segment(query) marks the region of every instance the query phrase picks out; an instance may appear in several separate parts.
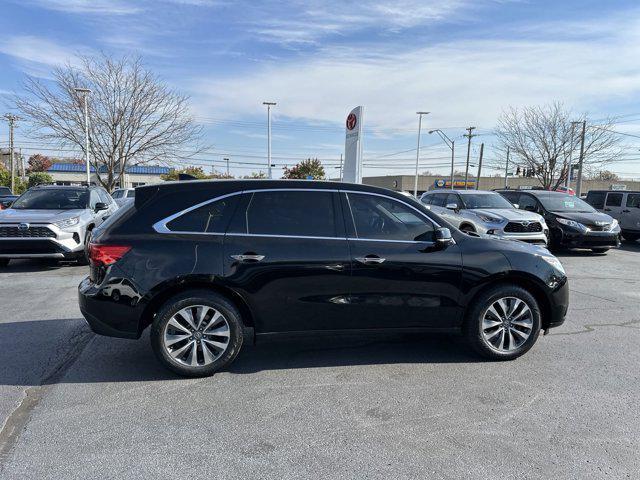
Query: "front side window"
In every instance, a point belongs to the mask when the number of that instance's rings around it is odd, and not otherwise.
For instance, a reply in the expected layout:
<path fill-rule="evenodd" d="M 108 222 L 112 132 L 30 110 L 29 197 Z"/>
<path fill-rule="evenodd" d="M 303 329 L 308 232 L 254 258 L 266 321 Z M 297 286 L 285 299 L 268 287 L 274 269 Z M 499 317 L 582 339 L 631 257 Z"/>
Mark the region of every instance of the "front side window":
<path fill-rule="evenodd" d="M 448 194 L 444 193 L 439 193 L 433 195 L 432 205 L 443 207 L 445 206 L 445 202 Z"/>
<path fill-rule="evenodd" d="M 609 193 L 607 197 L 606 204 L 606 206 L 621 207 L 622 203 L 623 194 L 619 193 Z"/>
<path fill-rule="evenodd" d="M 532 196 L 527 194 L 521 194 L 518 203 L 519 209 L 531 211 L 535 212 L 538 208 L 536 199 Z"/>
<path fill-rule="evenodd" d="M 121 190 L 116 190 L 111 194 L 112 198 L 116 199 L 121 197 L 123 195 L 123 191 Z"/>
<path fill-rule="evenodd" d="M 628 194 L 626 204 L 627 207 L 631 207 L 640 208 L 640 194 Z"/>
<path fill-rule="evenodd" d="M 209 203 L 190 211 L 171 221 L 167 225 L 168 229 L 174 232 L 213 233 L 224 233 L 229 219 L 233 212 L 233 207 L 238 198 L 233 196 Z M 128 203 L 133 204 L 133 202 Z"/>
<path fill-rule="evenodd" d="M 63 210 L 86 209 L 88 204 L 89 196 L 88 190 L 84 189 L 33 189 L 27 191 L 14 202 L 12 206 L 13 209 L 59 210 Z"/>
<path fill-rule="evenodd" d="M 403 203 L 390 199 L 373 195 L 349 193 L 347 196 L 351 210 L 357 237 L 363 239 L 399 240 L 406 241 L 428 241 L 433 239 L 433 224 L 416 211 Z"/>
<path fill-rule="evenodd" d="M 246 231 L 250 234 L 320 237 L 336 237 L 337 233 L 332 192 L 314 191 L 266 191 L 253 193 L 246 211 Z"/>
<path fill-rule="evenodd" d="M 458 208 L 459 208 L 463 207 L 457 194 L 453 194 L 451 193 L 447 195 L 445 202 L 445 206 L 446 206 L 450 204 L 456 204 Z"/>
<path fill-rule="evenodd" d="M 589 192 L 587 196 L 586 201 L 596 209 L 603 209 L 606 193 L 604 192 Z"/>

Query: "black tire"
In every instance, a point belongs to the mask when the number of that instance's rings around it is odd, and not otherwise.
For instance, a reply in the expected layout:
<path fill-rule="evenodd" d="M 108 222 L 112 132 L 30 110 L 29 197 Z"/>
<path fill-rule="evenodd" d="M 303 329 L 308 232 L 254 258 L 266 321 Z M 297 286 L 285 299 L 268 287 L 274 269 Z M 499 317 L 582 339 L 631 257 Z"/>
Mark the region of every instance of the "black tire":
<path fill-rule="evenodd" d="M 85 235 L 84 244 L 84 250 L 83 254 L 79 257 L 78 258 L 78 263 L 81 265 L 87 265 L 90 263 L 90 259 L 89 244 L 91 240 L 92 235 L 92 231 L 88 230 Z"/>
<path fill-rule="evenodd" d="M 541 315 L 539 306 L 533 295 L 523 288 L 515 285 L 499 284 L 483 292 L 475 299 L 466 314 L 463 329 L 463 334 L 470 347 L 483 357 L 490 360 L 512 360 L 519 357 L 532 348 L 538 338 L 541 327 Z M 523 343 L 513 350 L 501 351 L 489 345 L 484 338 L 482 329 L 484 316 L 488 309 L 498 300 L 505 297 L 514 297 L 524 302 L 530 308 L 532 324 L 529 336 Z"/>
<path fill-rule="evenodd" d="M 602 254 L 606 253 L 609 249 L 609 247 L 605 248 L 594 248 L 590 249 L 595 253 Z"/>
<path fill-rule="evenodd" d="M 7 267 L 10 261 L 10 259 L 6 258 L 0 258 L 0 267 Z"/>
<path fill-rule="evenodd" d="M 640 234 L 624 233 L 624 231 L 622 235 L 624 240 L 628 242 L 634 242 L 640 239 Z"/>
<path fill-rule="evenodd" d="M 201 377 L 210 376 L 232 363 L 240 351 L 243 341 L 243 332 L 241 316 L 235 305 L 222 295 L 206 290 L 192 290 L 180 294 L 170 299 L 163 305 L 153 321 L 150 334 L 151 345 L 158 360 L 166 367 L 177 374 L 188 377 Z M 221 355 L 211 363 L 199 366 L 188 366 L 173 358 L 164 344 L 164 336 L 167 325 L 174 315 L 184 308 L 197 305 L 202 305 L 211 307 L 221 313 L 229 328 L 229 336 L 226 348 Z M 199 346 L 200 350 L 202 355 L 202 347 Z"/>

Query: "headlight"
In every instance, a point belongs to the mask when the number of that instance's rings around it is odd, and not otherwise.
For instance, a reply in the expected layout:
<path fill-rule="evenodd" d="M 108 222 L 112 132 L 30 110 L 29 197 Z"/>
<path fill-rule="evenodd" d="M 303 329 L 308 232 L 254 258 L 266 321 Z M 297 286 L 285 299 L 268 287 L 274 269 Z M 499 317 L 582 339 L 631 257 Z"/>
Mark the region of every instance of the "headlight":
<path fill-rule="evenodd" d="M 500 222 L 500 219 L 498 218 L 493 217 L 481 214 L 476 214 L 481 221 L 488 223 L 496 223 Z"/>
<path fill-rule="evenodd" d="M 544 260 L 546 262 L 564 275 L 566 275 L 566 273 L 562 264 L 559 259 L 553 256 L 540 256 L 540 258 Z"/>
<path fill-rule="evenodd" d="M 557 221 L 562 224 L 566 225 L 579 230 L 586 231 L 587 227 L 584 225 L 578 222 L 572 220 L 561 218 L 557 218 Z"/>
<path fill-rule="evenodd" d="M 76 216 L 55 223 L 53 224 L 62 229 L 74 226 L 78 224 L 80 220 L 80 216 Z"/>
<path fill-rule="evenodd" d="M 612 220 L 614 221 L 610 224 L 609 229 L 609 231 L 613 231 L 614 229 L 618 227 L 618 221 L 615 219 Z"/>

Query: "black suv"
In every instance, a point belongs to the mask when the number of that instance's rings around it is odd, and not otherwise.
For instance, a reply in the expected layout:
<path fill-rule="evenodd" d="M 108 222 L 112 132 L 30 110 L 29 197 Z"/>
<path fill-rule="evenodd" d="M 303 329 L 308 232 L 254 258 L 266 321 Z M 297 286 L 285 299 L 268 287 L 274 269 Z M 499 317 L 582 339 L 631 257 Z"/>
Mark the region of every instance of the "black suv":
<path fill-rule="evenodd" d="M 146 327 L 151 326 L 151 343 L 157 356 L 170 370 L 189 376 L 209 375 L 232 362 L 244 342 L 284 333 L 325 334 L 428 330 L 462 332 L 479 353 L 490 359 L 514 359 L 533 347 L 540 330 L 562 324 L 568 305 L 568 282 L 561 263 L 545 249 L 517 241 L 468 236 L 450 227 L 416 200 L 388 190 L 361 185 L 306 181 L 191 181 L 139 187 L 134 202 L 129 202 L 94 232 L 90 250 L 90 276 L 79 285 L 80 309 L 96 334 L 137 339 Z"/>
<path fill-rule="evenodd" d="M 550 232 L 549 248 L 585 248 L 597 253 L 606 253 L 610 248 L 620 246 L 620 227 L 617 221 L 609 215 L 598 212 L 586 202 L 575 196 L 566 193 L 543 190 L 528 190 L 524 191 L 508 190 L 496 190 L 513 204 L 524 210 L 535 212 L 543 216 Z"/>

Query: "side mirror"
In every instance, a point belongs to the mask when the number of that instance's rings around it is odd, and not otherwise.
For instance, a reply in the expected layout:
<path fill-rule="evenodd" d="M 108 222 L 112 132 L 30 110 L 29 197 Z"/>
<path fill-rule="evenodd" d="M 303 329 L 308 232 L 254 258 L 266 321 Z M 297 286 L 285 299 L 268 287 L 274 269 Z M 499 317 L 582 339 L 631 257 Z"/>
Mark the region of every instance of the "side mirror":
<path fill-rule="evenodd" d="M 452 210 L 458 210 L 458 206 L 457 203 L 448 203 L 447 205 L 446 203 L 446 208 Z"/>
<path fill-rule="evenodd" d="M 444 227 L 440 227 L 435 230 L 435 237 L 436 243 L 442 246 L 448 245 L 453 242 L 453 238 L 450 230 Z"/>
<path fill-rule="evenodd" d="M 513 205 L 515 209 L 519 209 L 519 204 L 515 203 Z"/>
<path fill-rule="evenodd" d="M 524 211 L 535 212 L 536 212 L 536 207 L 532 205 L 526 205 L 524 209 L 526 210 Z"/>
<path fill-rule="evenodd" d="M 95 212 L 103 211 L 108 209 L 109 208 L 108 205 L 102 202 L 97 202 L 94 209 Z"/>

